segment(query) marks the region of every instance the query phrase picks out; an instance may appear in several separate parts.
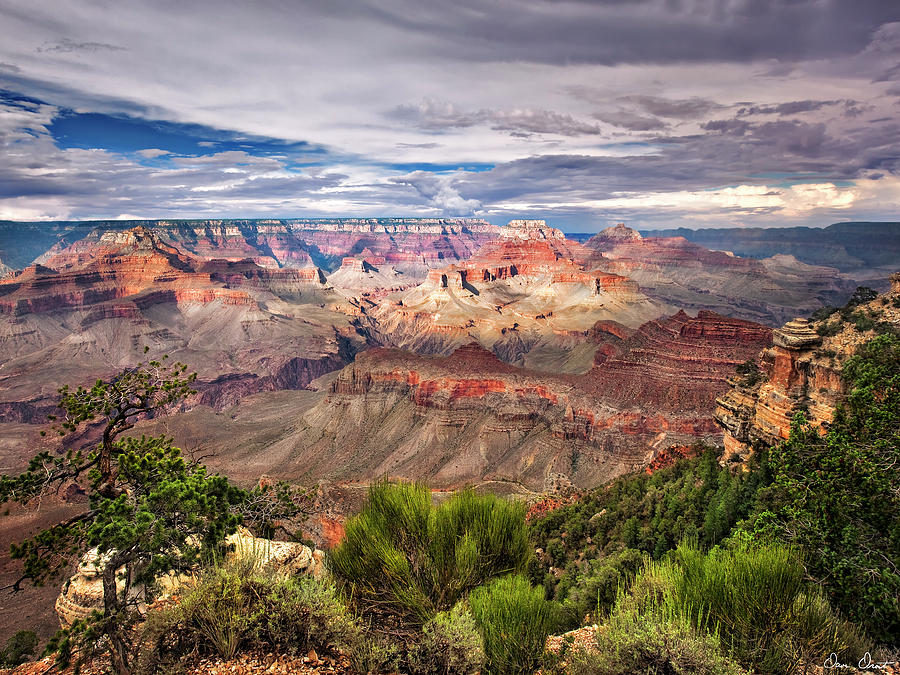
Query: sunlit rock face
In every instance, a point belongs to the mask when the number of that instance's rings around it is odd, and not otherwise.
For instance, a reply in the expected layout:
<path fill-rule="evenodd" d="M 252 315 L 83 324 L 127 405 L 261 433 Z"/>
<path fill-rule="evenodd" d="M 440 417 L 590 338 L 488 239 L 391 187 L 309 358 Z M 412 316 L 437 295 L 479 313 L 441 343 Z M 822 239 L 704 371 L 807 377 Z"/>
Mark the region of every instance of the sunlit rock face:
<path fill-rule="evenodd" d="M 575 333 L 585 334 L 599 321 L 613 321 L 633 328 L 666 312 L 668 306 L 645 297 L 632 279 L 599 269 L 590 269 L 584 262 L 596 254 L 541 221 L 513 221 L 500 231 L 500 237 L 487 243 L 466 261 L 430 271 L 424 283 L 403 293 L 391 295 L 364 313 L 382 343 L 422 353 L 447 354 L 474 339 L 508 362 L 541 367 L 540 360 L 529 357 L 536 349 L 546 351 L 555 368 L 560 352 L 569 350 Z M 583 372 L 591 366 L 591 353 L 579 358 L 566 370 Z"/>
<path fill-rule="evenodd" d="M 600 255 L 590 263 L 598 268 L 629 277 L 640 285 L 642 291 L 650 297 L 690 311 L 705 309 L 777 326 L 797 314 L 812 312 L 824 304 L 843 304 L 857 284 L 833 268 L 802 263 L 792 256 L 779 254 L 762 260 L 738 257 L 726 251 L 714 251 L 680 237 L 643 237 L 636 231 L 621 224 L 600 232 L 585 243 L 585 247 Z"/>
<path fill-rule="evenodd" d="M 802 410 L 810 422 L 824 431 L 847 390 L 842 378 L 843 366 L 862 344 L 876 336 L 873 330 L 859 331 L 853 323 L 842 321 L 838 313 L 827 319 L 814 323 L 802 318 L 793 319 L 773 332 L 773 346 L 759 353 L 756 358 L 760 371 L 758 376 L 735 376 L 729 382 L 733 387 L 716 400 L 715 419 L 723 431 L 726 457 L 738 461 L 745 460 L 757 447 L 770 447 L 788 438 L 795 413 Z M 894 306 L 894 299 L 900 296 L 900 277 L 894 275 L 890 293 L 857 308 L 860 312 L 877 313 L 881 321 L 900 326 L 900 309 Z M 836 334 L 820 335 L 819 330 L 824 325 L 838 329 Z"/>
<path fill-rule="evenodd" d="M 596 485 L 617 475 L 647 465 L 661 449 L 701 438 L 717 438 L 717 429 L 711 418 L 715 397 L 727 388 L 726 380 L 736 366 L 772 342 L 769 328 L 707 312 L 695 318 L 682 313 L 648 323 L 633 332 L 621 326 L 620 334 L 588 372 L 581 375 L 554 375 L 511 366 L 477 343 L 466 344 L 446 357 L 421 356 L 394 349 L 375 349 L 364 352 L 335 379 L 324 399 L 297 420 L 292 435 L 271 449 L 273 456 L 284 457 L 277 471 L 293 476 L 323 476 L 336 480 L 365 480 L 382 475 L 427 480 L 440 487 L 506 480 L 539 490 L 549 474 L 562 474 L 581 487 Z"/>
<path fill-rule="evenodd" d="M 423 279 L 428 270 L 467 258 L 484 243 L 498 236 L 498 228 L 480 219 L 459 218 L 451 219 L 376 219 L 345 219 L 187 220 L 141 221 L 130 225 L 115 221 L 100 221 L 84 224 L 73 224 L 58 235 L 59 241 L 35 261 L 58 269 L 70 262 L 82 263 L 94 257 L 108 239 L 135 225 L 152 230 L 164 241 L 193 256 L 201 259 L 250 260 L 261 267 L 300 267 L 319 266 L 327 272 L 337 269 L 344 257 L 379 256 L 386 263 L 411 278 Z M 67 248 L 67 260 L 57 257 Z"/>

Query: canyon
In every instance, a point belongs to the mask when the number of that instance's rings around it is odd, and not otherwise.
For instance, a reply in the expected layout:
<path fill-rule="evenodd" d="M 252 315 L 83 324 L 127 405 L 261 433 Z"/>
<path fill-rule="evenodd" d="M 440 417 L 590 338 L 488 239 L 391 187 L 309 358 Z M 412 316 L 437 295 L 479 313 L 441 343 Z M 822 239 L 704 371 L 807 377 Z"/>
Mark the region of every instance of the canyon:
<path fill-rule="evenodd" d="M 858 278 L 828 261 L 805 259 L 791 248 L 760 260 L 709 249 L 682 236 L 645 236 L 625 226 L 611 227 L 581 243 L 539 220 L 515 220 L 501 228 L 477 219 L 292 219 L 0 224 L 0 259 L 8 265 L 0 280 L 0 464 L 5 472 L 20 471 L 37 450 L 60 451 L 57 439 L 40 436 L 61 385 L 87 384 L 166 353 L 198 372 L 197 393 L 166 415 L 138 421 L 135 432 L 170 435 L 186 452 L 245 486 L 266 476 L 317 487 L 322 507 L 309 534 L 323 545 L 339 537 L 341 518 L 358 507 L 369 481 L 383 477 L 427 480 L 439 490 L 471 485 L 500 494 L 531 496 L 593 487 L 629 471 L 666 466 L 698 440 L 726 445 L 726 457 L 743 462 L 755 445 L 785 438 L 793 411 L 804 405 L 817 422 L 826 422 L 840 398 L 840 362 L 865 335 L 848 324 L 829 338 L 796 317 L 848 298 Z M 42 520 L 17 512 L 0 531 L 3 541 L 16 540 Z M 70 513 L 83 508 L 76 485 L 47 507 L 54 513 Z M 24 599 L 45 606 L 33 619 L 52 625 L 52 600 L 38 588 Z M 761 374 L 756 380 L 734 372 L 748 361 L 756 361 Z M 68 440 L 70 447 L 91 445 L 91 432 Z M 872 305 L 894 322 L 896 308 Z"/>
<path fill-rule="evenodd" d="M 263 472 L 303 483 L 323 479 L 339 484 L 365 484 L 381 476 L 427 479 L 435 487 L 452 488 L 467 484 L 523 494 L 543 491 L 560 476 L 579 487 L 592 486 L 646 465 L 669 446 L 722 438 L 711 417 L 712 400 L 727 389 L 727 380 L 737 366 L 771 343 L 770 328 L 704 311 L 693 317 L 680 312 L 646 323 L 635 330 L 608 325 L 592 334 L 601 343 L 595 364 L 586 374 L 551 374 L 507 364 L 476 342 L 464 345 L 447 356 L 422 356 L 394 348 L 375 348 L 359 353 L 353 363 L 316 383 L 318 391 L 264 394 L 244 402 L 239 409 L 215 412 L 196 409 L 181 419 L 169 417 L 146 424 L 147 431 L 165 431 L 187 446 L 215 453 L 209 464 L 229 468 L 240 479 L 250 481 Z M 252 442 L 253 426 L 266 408 L 295 411 L 289 420 L 270 412 L 265 445 Z M 215 437 L 203 439 L 197 430 L 215 426 Z"/>
<path fill-rule="evenodd" d="M 24 431 L 43 423 L 62 384 L 81 384 L 109 376 L 141 360 L 166 354 L 198 371 L 198 392 L 180 412 L 209 407 L 212 415 L 268 393 L 299 389 L 318 397 L 362 351 L 376 349 L 360 363 L 377 371 L 377 359 L 399 354 L 448 357 L 476 343 L 498 361 L 482 361 L 485 367 L 514 366 L 534 381 L 575 382 L 581 408 L 596 404 L 598 420 L 625 410 L 653 412 L 669 394 L 711 408 L 718 389 L 687 387 L 669 380 L 677 370 L 690 379 L 698 348 L 714 325 L 735 334 L 731 350 L 744 342 L 757 351 L 765 328 L 849 294 L 853 281 L 835 270 L 802 263 L 785 254 L 758 261 L 707 249 L 679 237 L 645 237 L 624 225 L 608 228 L 581 244 L 540 220 L 515 220 L 500 228 L 478 219 L 292 219 L 59 223 L 24 226 L 19 260 L 44 247 L 24 268 L 7 273 L 0 284 L 0 439 L 10 448 Z M 713 379 L 720 385 L 737 359 L 722 354 Z M 9 258 L 12 223 L 0 223 L 0 249 Z M 693 320 L 683 334 L 671 335 L 672 324 Z M 520 412 L 538 401 L 516 400 L 514 407 Z M 318 401 L 303 399 L 324 416 Z M 644 452 L 653 444 L 642 431 Z M 667 430 L 653 422 L 655 434 Z"/>

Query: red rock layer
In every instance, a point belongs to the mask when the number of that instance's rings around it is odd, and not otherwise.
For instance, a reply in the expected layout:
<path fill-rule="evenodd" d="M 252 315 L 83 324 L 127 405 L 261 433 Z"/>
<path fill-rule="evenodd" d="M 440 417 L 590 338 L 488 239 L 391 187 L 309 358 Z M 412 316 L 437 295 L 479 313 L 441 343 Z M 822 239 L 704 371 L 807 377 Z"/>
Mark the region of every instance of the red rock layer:
<path fill-rule="evenodd" d="M 726 379 L 734 372 L 736 366 L 750 358 L 762 347 L 771 343 L 771 330 L 764 326 L 703 311 L 693 318 L 681 311 L 675 315 L 646 323 L 626 340 L 620 354 L 610 358 L 601 353 L 593 370 L 584 376 L 584 386 L 591 389 L 598 396 L 616 405 L 639 401 L 645 406 L 670 411 L 702 409 L 726 388 Z M 706 428 L 713 428 L 710 419 Z"/>
<path fill-rule="evenodd" d="M 231 304 L 252 306 L 254 302 L 246 292 L 225 287 L 216 283 L 210 274 L 195 272 L 192 266 L 196 261 L 186 258 L 176 249 L 163 243 L 143 228 L 120 234 L 86 265 L 59 273 L 38 264 L 11 278 L 0 281 L 0 313 L 17 316 L 63 309 L 80 308 L 130 297 L 141 307 L 165 302 L 206 304 L 218 300 Z M 120 303 L 94 315 L 122 316 L 133 312 Z"/>
<path fill-rule="evenodd" d="M 480 480 L 504 467 L 518 466 L 527 484 L 542 484 L 547 471 L 568 475 L 577 485 L 588 486 L 650 462 L 657 448 L 717 435 L 711 416 L 715 397 L 727 387 L 726 379 L 736 366 L 770 341 L 770 329 L 708 312 L 694 319 L 682 313 L 647 324 L 626 340 L 618 354 L 582 376 L 553 376 L 510 366 L 477 344 L 466 345 L 447 357 L 424 357 L 393 349 L 372 349 L 364 352 L 333 381 L 329 395 L 308 418 L 310 445 L 299 450 L 298 464 L 328 474 L 356 480 L 389 466 L 419 472 L 405 477 L 467 482 Z M 343 410 L 357 410 L 359 406 L 391 411 L 388 419 L 367 414 L 362 420 L 374 430 L 410 417 L 424 420 L 404 434 L 403 444 L 415 443 L 418 450 L 402 450 L 402 457 L 366 464 L 367 450 L 352 446 L 351 438 L 359 438 L 363 446 L 371 441 Z M 446 469 L 448 447 L 463 453 L 465 468 Z M 346 465 L 330 466 L 345 455 L 356 457 L 359 469 L 348 474 Z M 336 416 L 344 421 L 334 435 L 315 426 L 318 419 L 331 426 Z M 322 438 L 333 438 L 339 449 L 329 450 Z M 506 447 L 502 460 L 476 459 L 490 457 Z M 518 438 L 520 450 L 510 450 L 510 438 Z M 419 433 L 433 445 L 418 446 Z M 379 452 L 390 453 L 392 449 L 379 442 Z M 377 433 L 391 433 L 387 426 Z"/>

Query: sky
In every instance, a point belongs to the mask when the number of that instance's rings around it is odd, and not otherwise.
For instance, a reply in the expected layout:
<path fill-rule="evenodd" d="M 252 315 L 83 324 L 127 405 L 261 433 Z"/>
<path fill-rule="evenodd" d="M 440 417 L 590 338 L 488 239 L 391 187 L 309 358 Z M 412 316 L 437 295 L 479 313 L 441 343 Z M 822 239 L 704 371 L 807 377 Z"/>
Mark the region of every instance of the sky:
<path fill-rule="evenodd" d="M 620 221 L 639 228 L 824 225 L 845 220 L 900 220 L 900 3 L 896 0 L 192 0 L 50 0 L 42 2 L 0 0 L 0 220 L 139 218 L 374 217 L 482 217 L 498 224 L 519 217 L 544 218 L 568 231 L 592 232 Z"/>

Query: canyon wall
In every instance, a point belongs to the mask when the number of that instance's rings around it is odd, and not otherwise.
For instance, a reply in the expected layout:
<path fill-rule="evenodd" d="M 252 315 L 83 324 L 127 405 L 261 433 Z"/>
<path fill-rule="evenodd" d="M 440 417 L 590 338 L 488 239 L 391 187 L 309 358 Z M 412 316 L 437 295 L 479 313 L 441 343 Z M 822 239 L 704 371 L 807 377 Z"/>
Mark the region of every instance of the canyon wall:
<path fill-rule="evenodd" d="M 468 483 L 514 483 L 527 490 L 540 490 L 552 474 L 563 474 L 580 487 L 590 487 L 647 464 L 663 449 L 718 435 L 711 414 L 715 397 L 727 387 L 726 380 L 736 366 L 771 341 L 769 329 L 762 326 L 709 313 L 694 318 L 681 313 L 642 326 L 584 375 L 551 375 L 508 365 L 475 342 L 444 357 L 421 356 L 394 349 L 371 349 L 364 352 L 332 382 L 324 399 L 297 420 L 289 436 L 268 449 L 279 474 L 298 479 L 321 477 L 342 481 L 369 480 L 382 475 L 427 480 L 436 485 L 450 487 Z"/>

